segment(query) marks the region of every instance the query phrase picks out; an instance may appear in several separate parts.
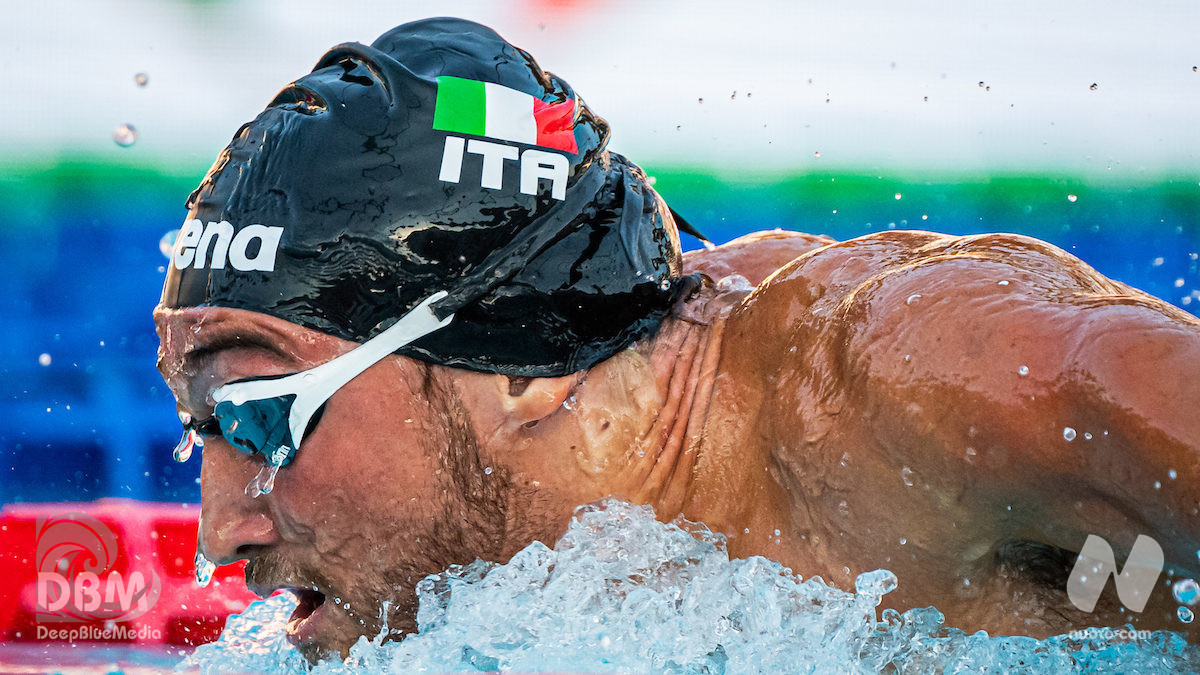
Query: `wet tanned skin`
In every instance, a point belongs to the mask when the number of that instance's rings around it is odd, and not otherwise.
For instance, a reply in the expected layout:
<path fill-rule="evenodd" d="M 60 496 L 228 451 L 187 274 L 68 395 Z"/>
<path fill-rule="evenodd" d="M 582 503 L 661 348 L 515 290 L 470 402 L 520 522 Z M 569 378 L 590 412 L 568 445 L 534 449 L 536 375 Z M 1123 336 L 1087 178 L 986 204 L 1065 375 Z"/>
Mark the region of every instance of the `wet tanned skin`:
<path fill-rule="evenodd" d="M 391 627 L 412 631 L 412 585 L 423 576 L 478 557 L 502 561 L 535 539 L 553 543 L 576 505 L 613 494 L 653 505 L 663 521 L 682 513 L 728 535 L 732 556 L 765 555 L 848 590 L 859 573 L 886 566 L 901 582 L 884 604 L 899 609 L 934 604 L 959 628 L 1039 637 L 1097 624 L 1181 630 L 1167 586 L 1159 586 L 1143 614 L 1122 613 L 1111 583 L 1094 614 L 1075 610 L 1065 596 L 1066 571 L 1089 532 L 1108 539 L 1122 564 L 1137 534 L 1154 536 L 1177 571 L 1195 576 L 1200 524 L 1200 322 L 1189 315 L 1102 276 L 1076 259 L 1037 240 L 1009 235 L 950 237 L 921 232 L 887 232 L 841 243 L 794 233 L 763 233 L 685 256 L 685 272 L 701 271 L 718 281 L 676 311 L 657 335 L 583 372 L 560 378 L 523 379 L 459 370 L 389 356 L 332 397 L 324 417 L 269 495 L 252 500 L 242 492 L 261 464 L 215 438 L 204 448 L 202 546 L 220 564 L 248 557 L 252 586 L 264 594 L 279 586 L 311 587 L 352 604 L 349 612 L 326 603 L 295 635 L 311 659 L 330 649 L 344 653 L 358 635 L 377 633 L 380 602 L 392 600 Z M 355 345 L 277 319 L 237 309 L 159 310 L 160 368 L 185 410 L 201 418 L 211 414 L 210 389 L 238 377 L 291 372 L 318 365 Z M 208 345 L 208 357 L 186 356 Z"/>

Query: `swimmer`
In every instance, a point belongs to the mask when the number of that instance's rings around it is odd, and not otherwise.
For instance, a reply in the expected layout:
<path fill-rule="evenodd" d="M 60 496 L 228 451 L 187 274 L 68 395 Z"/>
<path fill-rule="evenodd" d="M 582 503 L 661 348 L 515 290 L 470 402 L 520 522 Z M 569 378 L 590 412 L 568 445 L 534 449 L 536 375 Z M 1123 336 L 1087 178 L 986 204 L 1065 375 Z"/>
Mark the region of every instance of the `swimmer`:
<path fill-rule="evenodd" d="M 680 514 L 727 534 L 731 556 L 763 555 L 849 590 L 859 572 L 890 568 L 901 582 L 884 604 L 901 609 L 936 604 L 953 627 L 1040 637 L 1099 624 L 1180 630 L 1169 588 L 1159 581 L 1144 612 L 1125 610 L 1110 583 L 1093 612 L 1075 608 L 1065 592 L 1067 576 L 1089 533 L 1105 538 L 1123 563 L 1139 533 L 1160 543 L 1170 572 L 1195 577 L 1200 565 L 1200 321 L 1103 275 L 1052 245 L 1017 235 L 952 236 L 897 230 L 843 242 L 797 233 L 759 233 L 711 249 L 681 255 L 675 217 L 635 165 L 606 149 L 610 129 L 569 86 L 485 27 L 455 18 L 401 25 L 372 43 L 338 45 L 238 131 L 192 196 L 156 314 L 160 372 L 176 396 L 186 433 L 204 438 L 199 551 L 219 565 L 247 559 L 247 582 L 260 595 L 289 587 L 300 595 L 288 634 L 310 659 L 340 652 L 387 625 L 396 637 L 416 629 L 414 587 L 426 575 L 479 558 L 503 562 L 532 541 L 555 542 L 577 506 L 612 494 L 652 506 L 664 521 Z"/>

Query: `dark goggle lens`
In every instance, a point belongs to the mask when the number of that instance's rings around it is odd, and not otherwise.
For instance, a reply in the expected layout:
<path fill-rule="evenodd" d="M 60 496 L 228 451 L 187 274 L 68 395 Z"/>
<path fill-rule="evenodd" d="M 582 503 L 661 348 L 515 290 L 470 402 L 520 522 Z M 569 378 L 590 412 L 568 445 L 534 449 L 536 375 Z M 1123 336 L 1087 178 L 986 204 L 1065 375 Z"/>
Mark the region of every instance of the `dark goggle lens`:
<path fill-rule="evenodd" d="M 281 447 L 289 448 L 283 464 L 289 463 L 294 455 L 288 420 L 295 393 L 271 398 L 247 401 L 239 405 L 229 401 L 222 401 L 216 405 L 215 416 L 220 426 L 222 436 L 236 448 L 249 454 L 261 453 L 269 457 Z"/>

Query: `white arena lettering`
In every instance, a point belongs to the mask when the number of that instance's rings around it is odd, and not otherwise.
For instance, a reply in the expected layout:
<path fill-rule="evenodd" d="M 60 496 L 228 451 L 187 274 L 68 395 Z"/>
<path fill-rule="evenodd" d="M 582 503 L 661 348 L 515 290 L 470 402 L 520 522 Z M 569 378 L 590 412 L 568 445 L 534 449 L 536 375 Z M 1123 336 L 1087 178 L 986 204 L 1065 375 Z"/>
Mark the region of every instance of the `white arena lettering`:
<path fill-rule="evenodd" d="M 196 218 L 186 221 L 178 236 L 172 258 L 172 263 L 176 269 L 182 270 L 191 267 L 195 269 L 225 269 L 227 264 L 239 271 L 274 271 L 279 242 L 284 228 L 253 224 L 245 227 L 235 233 L 233 225 L 226 221 L 203 223 Z M 257 252 L 250 256 L 251 245 L 256 239 L 259 243 Z"/>

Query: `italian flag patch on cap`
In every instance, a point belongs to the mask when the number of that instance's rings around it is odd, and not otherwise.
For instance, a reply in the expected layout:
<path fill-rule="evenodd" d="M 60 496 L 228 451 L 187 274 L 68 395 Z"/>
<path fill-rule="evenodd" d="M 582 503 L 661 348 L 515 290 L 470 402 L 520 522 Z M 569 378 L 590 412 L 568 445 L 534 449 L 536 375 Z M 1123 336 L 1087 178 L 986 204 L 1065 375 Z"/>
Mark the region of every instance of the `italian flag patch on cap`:
<path fill-rule="evenodd" d="M 433 130 L 475 135 L 577 153 L 573 124 L 575 112 L 575 99 L 569 99 L 560 103 L 547 103 L 532 95 L 497 84 L 450 76 L 439 76 L 433 126 Z"/>

